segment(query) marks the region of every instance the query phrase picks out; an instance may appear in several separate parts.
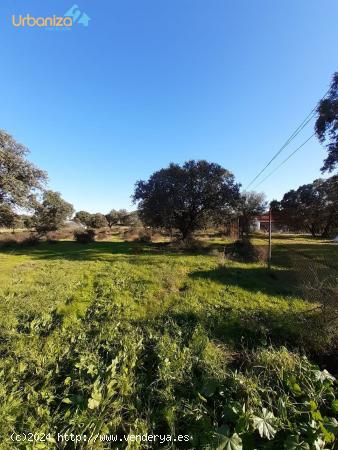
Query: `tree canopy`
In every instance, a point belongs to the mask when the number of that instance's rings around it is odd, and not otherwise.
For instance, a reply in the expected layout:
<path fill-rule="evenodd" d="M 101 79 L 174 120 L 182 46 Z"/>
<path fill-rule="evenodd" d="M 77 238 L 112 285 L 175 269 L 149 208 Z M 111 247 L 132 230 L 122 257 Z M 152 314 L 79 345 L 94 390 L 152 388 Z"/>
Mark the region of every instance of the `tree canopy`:
<path fill-rule="evenodd" d="M 62 199 L 60 193 L 49 190 L 44 192 L 42 202 L 36 208 L 35 213 L 33 217 L 33 222 L 36 229 L 38 233 L 43 234 L 48 232 L 57 230 L 63 223 L 73 215 L 74 211 L 73 206 L 69 203 Z"/>
<path fill-rule="evenodd" d="M 137 181 L 133 198 L 134 202 L 138 202 L 139 215 L 144 224 L 153 227 L 162 227 L 168 229 L 178 229 L 184 240 L 203 226 L 208 219 L 219 214 L 222 210 L 227 211 L 229 206 L 235 208 L 239 198 L 239 186 L 230 172 L 219 165 L 202 160 L 198 161 L 191 160 L 186 162 L 181 166 L 173 163 L 167 167 L 152 174 L 148 181 Z"/>
<path fill-rule="evenodd" d="M 103 214 L 99 213 L 94 213 L 96 214 L 92 214 L 90 220 L 90 227 L 95 228 L 102 228 L 107 226 L 107 220 L 105 216 Z"/>
<path fill-rule="evenodd" d="M 47 174 L 38 168 L 26 159 L 26 156 L 29 151 L 26 147 L 16 142 L 12 136 L 3 130 L 0 130 L 0 205 L 8 205 L 11 207 L 19 206 L 25 208 L 33 208 L 36 200 L 35 195 L 38 191 L 42 189 L 47 179 Z"/>
<path fill-rule="evenodd" d="M 338 166 L 338 71 L 333 76 L 333 77 L 328 96 L 320 101 L 317 110 L 318 115 L 315 126 L 315 131 L 317 136 L 321 143 L 325 143 L 328 153 L 328 155 L 324 161 L 324 164 L 322 168 L 322 172 L 331 172 Z"/>
<path fill-rule="evenodd" d="M 279 205 L 275 202 L 275 207 L 281 212 L 283 221 L 294 231 L 308 230 L 314 236 L 323 235 L 321 236 L 326 237 L 335 232 L 338 226 L 338 174 L 327 179 L 318 179 L 311 183 L 301 186 L 296 190 L 291 190 L 284 195 Z"/>
<path fill-rule="evenodd" d="M 10 206 L 6 204 L 0 204 L 0 227 L 8 228 L 12 228 L 14 229 L 20 221 L 20 219 L 18 215 L 14 213 L 14 212 Z"/>
<path fill-rule="evenodd" d="M 92 214 L 86 211 L 82 211 L 84 210 L 76 212 L 76 213 L 74 217 L 74 220 L 79 223 L 87 227 L 91 226 L 91 220 Z"/>
<path fill-rule="evenodd" d="M 250 224 L 252 220 L 255 216 L 263 213 L 267 209 L 267 204 L 264 193 L 259 193 L 252 191 L 250 192 L 243 192 L 239 201 L 238 210 L 241 215 L 241 227 L 242 233 L 248 234 L 250 230 Z"/>
<path fill-rule="evenodd" d="M 130 213 L 125 209 L 121 209 L 119 210 L 112 209 L 109 213 L 105 215 L 108 225 L 110 228 L 115 225 L 129 225 L 130 221 L 129 220 Z"/>

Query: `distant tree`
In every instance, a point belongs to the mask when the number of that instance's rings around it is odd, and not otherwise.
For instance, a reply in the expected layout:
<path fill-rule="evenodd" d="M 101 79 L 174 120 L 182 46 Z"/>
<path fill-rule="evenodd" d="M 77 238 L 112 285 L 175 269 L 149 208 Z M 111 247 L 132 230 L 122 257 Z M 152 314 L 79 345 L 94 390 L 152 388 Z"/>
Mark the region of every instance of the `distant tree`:
<path fill-rule="evenodd" d="M 275 213 L 279 213 L 281 210 L 281 203 L 275 199 L 270 202 L 270 208 L 271 212 Z"/>
<path fill-rule="evenodd" d="M 124 209 L 116 210 L 112 209 L 109 213 L 105 215 L 105 217 L 110 228 L 115 225 L 128 225 L 129 223 L 129 215 L 128 211 Z"/>
<path fill-rule="evenodd" d="M 35 194 L 42 189 L 47 177 L 46 173 L 39 169 L 26 159 L 26 156 L 29 151 L 26 147 L 16 142 L 12 136 L 3 130 L 0 130 L 0 205 L 9 205 L 10 207 L 17 206 L 27 208 L 33 208 L 36 200 Z"/>
<path fill-rule="evenodd" d="M 74 221 L 75 221 L 87 227 L 91 226 L 91 224 L 92 214 L 86 211 L 77 211 L 74 217 Z"/>
<path fill-rule="evenodd" d="M 91 215 L 90 226 L 91 227 L 96 229 L 105 227 L 108 225 L 106 217 L 102 214 L 100 213 L 96 213 Z"/>
<path fill-rule="evenodd" d="M 128 221 L 127 225 L 129 225 L 134 227 L 138 227 L 142 226 L 142 223 L 140 219 L 138 211 L 133 211 L 129 213 L 128 217 Z"/>
<path fill-rule="evenodd" d="M 265 195 L 262 193 L 252 192 L 243 192 L 240 199 L 239 206 L 239 211 L 241 216 L 240 220 L 241 226 L 241 233 L 248 235 L 250 231 L 250 225 L 255 216 L 261 214 L 265 211 L 267 207 L 267 203 L 265 199 Z"/>
<path fill-rule="evenodd" d="M 44 234 L 50 231 L 55 231 L 63 225 L 64 221 L 68 219 L 73 215 L 74 211 L 73 206 L 69 203 L 62 199 L 60 193 L 48 190 L 44 192 L 43 197 L 42 203 L 37 206 L 35 213 L 33 217 L 33 222 L 36 229 L 39 234 Z"/>
<path fill-rule="evenodd" d="M 326 180 L 320 179 L 316 180 L 312 183 L 300 186 L 297 190 L 291 190 L 285 194 L 281 202 L 281 210 L 284 222 L 288 224 L 293 230 L 298 231 L 307 230 L 314 236 L 329 236 L 338 226 L 338 176 L 334 176 Z"/>
<path fill-rule="evenodd" d="M 328 151 L 328 155 L 321 170 L 324 172 L 330 172 L 334 170 L 338 164 L 338 71 L 333 76 L 333 77 L 328 97 L 320 101 L 317 110 L 318 115 L 315 126 L 315 131 L 318 138 L 321 143 L 326 143 L 326 147 Z"/>
<path fill-rule="evenodd" d="M 187 239 L 195 231 L 203 227 L 208 219 L 224 210 L 230 205 L 235 205 L 239 198 L 239 185 L 235 183 L 234 177 L 230 172 L 219 165 L 202 160 L 198 161 L 190 160 L 181 166 L 172 163 L 166 168 L 153 173 L 148 181 L 137 181 L 133 198 L 134 202 L 138 202 L 138 210 L 140 218 L 145 225 L 156 227 L 162 227 L 169 230 L 178 229 L 183 239 Z"/>
<path fill-rule="evenodd" d="M 331 235 L 338 235 L 338 174 L 323 181 L 324 189 L 324 194 L 326 202 L 325 212 L 323 217 L 324 221 L 324 227 L 322 231 L 322 237 L 328 237 Z"/>
<path fill-rule="evenodd" d="M 13 230 L 17 227 L 19 220 L 19 216 L 13 212 L 12 208 L 9 205 L 5 204 L 0 204 L 0 227 L 8 228 Z"/>

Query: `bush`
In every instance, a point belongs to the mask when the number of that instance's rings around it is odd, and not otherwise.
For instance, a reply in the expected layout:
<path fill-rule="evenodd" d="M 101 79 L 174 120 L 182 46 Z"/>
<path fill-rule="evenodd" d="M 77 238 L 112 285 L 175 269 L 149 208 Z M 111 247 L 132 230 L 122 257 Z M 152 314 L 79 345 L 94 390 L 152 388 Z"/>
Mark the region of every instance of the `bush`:
<path fill-rule="evenodd" d="M 131 242 L 150 243 L 152 240 L 152 232 L 148 230 L 135 228 L 130 228 L 124 232 L 123 237 L 126 242 Z"/>
<path fill-rule="evenodd" d="M 266 262 L 268 255 L 268 250 L 266 246 L 257 246 L 253 245 L 249 239 L 245 238 L 245 239 L 235 241 L 231 246 L 225 247 L 224 252 L 224 256 L 227 258 L 243 262 Z"/>
<path fill-rule="evenodd" d="M 110 235 L 110 232 L 107 230 L 101 230 L 96 233 L 96 240 L 103 240 L 107 239 Z"/>
<path fill-rule="evenodd" d="M 74 237 L 76 242 L 83 244 L 87 244 L 95 241 L 95 231 L 91 229 L 87 229 L 89 230 L 75 230 L 74 233 Z"/>
<path fill-rule="evenodd" d="M 69 228 L 61 228 L 61 229 L 47 233 L 46 237 L 48 241 L 49 240 L 55 240 L 72 239 L 74 234 L 74 230 Z"/>
<path fill-rule="evenodd" d="M 144 243 L 151 243 L 152 241 L 152 236 L 151 232 L 147 231 L 142 231 L 141 233 L 140 231 L 138 238 L 137 237 L 137 242 Z"/>
<path fill-rule="evenodd" d="M 322 354 L 323 350 L 329 352 L 336 351 L 338 344 L 338 281 L 336 269 L 325 258 L 320 260 L 312 260 L 300 255 L 296 255 L 294 262 L 294 269 L 298 282 L 299 291 L 304 298 L 314 304 L 312 311 L 315 314 L 310 314 L 304 318 L 308 321 L 307 333 L 307 337 L 311 344 L 312 351 Z"/>

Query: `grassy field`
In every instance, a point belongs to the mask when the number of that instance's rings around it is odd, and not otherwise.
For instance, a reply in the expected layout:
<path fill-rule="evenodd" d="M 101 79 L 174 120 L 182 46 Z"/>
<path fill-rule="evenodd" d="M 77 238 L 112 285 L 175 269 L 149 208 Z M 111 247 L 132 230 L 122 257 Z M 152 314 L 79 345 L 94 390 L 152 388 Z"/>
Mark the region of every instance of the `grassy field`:
<path fill-rule="evenodd" d="M 177 250 L 166 244 L 145 244 L 112 240 L 83 245 L 70 241 L 43 243 L 33 247 L 11 246 L 2 250 L 0 256 L 0 348 L 2 356 L 0 371 L 0 429 L 4 440 L 1 448 L 225 448 L 237 449 L 241 446 L 226 447 L 226 436 L 239 436 L 245 448 L 284 448 L 282 443 L 296 433 L 290 424 L 289 437 L 276 418 L 274 426 L 278 439 L 275 447 L 271 446 L 271 436 L 261 434 L 257 427 L 254 447 L 245 439 L 250 433 L 255 437 L 254 421 L 248 419 L 247 429 L 241 431 L 229 420 L 227 433 L 218 432 L 227 420 L 218 411 L 222 386 L 232 386 L 229 396 L 258 410 L 269 406 L 277 418 L 277 399 L 280 394 L 263 394 L 260 386 L 262 375 L 253 374 L 258 361 L 264 360 L 266 365 L 290 364 L 283 371 L 297 371 L 298 353 L 310 352 L 314 345 L 307 318 L 315 320 L 314 303 L 305 298 L 299 287 L 294 265 L 309 260 L 334 271 L 338 266 L 338 246 L 325 241 L 299 237 L 276 236 L 274 240 L 272 273 L 268 271 L 263 263 L 242 263 L 221 258 L 223 246 L 230 243 L 217 238 L 205 242 L 200 252 Z M 14 443 L 7 437 L 17 429 L 48 434 L 63 431 L 102 433 L 161 432 L 175 434 L 189 432 L 195 439 L 188 444 L 142 444 L 135 442 L 116 447 L 98 442 L 74 445 L 55 442 L 54 436 L 44 443 Z M 311 394 L 308 399 L 322 405 L 328 415 L 325 396 L 321 390 L 321 399 Z M 242 381 L 228 381 L 240 370 Z M 300 402 L 293 387 L 286 395 L 295 395 L 295 403 Z M 261 244 L 267 241 L 257 236 L 254 243 Z M 253 391 L 261 398 L 261 405 L 252 396 Z M 218 444 L 210 444 L 216 435 Z"/>

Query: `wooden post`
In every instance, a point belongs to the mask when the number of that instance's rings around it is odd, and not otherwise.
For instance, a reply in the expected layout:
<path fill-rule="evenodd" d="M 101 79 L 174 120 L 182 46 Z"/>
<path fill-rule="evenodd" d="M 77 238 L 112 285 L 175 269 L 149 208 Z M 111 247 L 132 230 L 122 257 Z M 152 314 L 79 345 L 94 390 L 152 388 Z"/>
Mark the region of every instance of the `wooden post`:
<path fill-rule="evenodd" d="M 271 269 L 272 248 L 272 222 L 271 207 L 269 210 L 269 241 L 268 258 L 268 268 Z"/>

